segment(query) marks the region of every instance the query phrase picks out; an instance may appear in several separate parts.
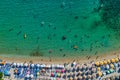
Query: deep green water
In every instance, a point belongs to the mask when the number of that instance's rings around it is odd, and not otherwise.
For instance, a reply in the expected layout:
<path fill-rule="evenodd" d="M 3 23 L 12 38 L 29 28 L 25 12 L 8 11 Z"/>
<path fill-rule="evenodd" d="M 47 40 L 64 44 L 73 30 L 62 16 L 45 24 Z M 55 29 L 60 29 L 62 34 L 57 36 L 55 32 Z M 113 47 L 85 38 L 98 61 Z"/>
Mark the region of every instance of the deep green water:
<path fill-rule="evenodd" d="M 0 0 L 0 54 L 3 55 L 12 55 L 27 56 L 33 54 L 38 56 L 55 56 L 59 57 L 68 56 L 74 56 L 93 55 L 99 53 L 103 54 L 107 52 L 115 50 L 119 50 L 120 44 L 120 39 L 117 32 L 114 30 L 110 28 L 106 27 L 106 25 L 101 21 L 101 17 L 98 12 L 93 12 L 93 9 L 97 7 L 98 5 L 98 0 Z M 78 46 L 77 50 L 72 48 L 74 45 Z M 61 40 L 64 35 L 66 38 L 65 40 Z M 24 35 L 25 33 L 27 37 L 24 40 Z M 48 50 L 52 50 L 51 54 Z M 63 4 L 63 7 L 61 7 L 61 4 Z M 41 23 L 44 22 L 43 26 Z"/>

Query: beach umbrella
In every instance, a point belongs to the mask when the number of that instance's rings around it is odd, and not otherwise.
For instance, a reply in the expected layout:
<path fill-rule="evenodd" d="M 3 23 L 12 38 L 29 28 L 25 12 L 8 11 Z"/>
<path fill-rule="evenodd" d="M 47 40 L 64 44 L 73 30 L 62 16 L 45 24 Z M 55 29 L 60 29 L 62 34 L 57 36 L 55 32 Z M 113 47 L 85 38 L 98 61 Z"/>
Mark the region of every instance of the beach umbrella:
<path fill-rule="evenodd" d="M 120 62 L 118 62 L 118 67 L 120 67 Z"/>
<path fill-rule="evenodd" d="M 28 65 L 29 64 L 25 63 L 24 66 L 27 67 Z"/>
<path fill-rule="evenodd" d="M 77 80 L 77 77 L 75 75 L 74 80 Z"/>
<path fill-rule="evenodd" d="M 54 77 L 54 73 L 52 71 L 51 76 Z"/>
<path fill-rule="evenodd" d="M 97 71 L 100 71 L 102 69 L 99 67 L 98 66 Z"/>
<path fill-rule="evenodd" d="M 78 78 L 81 80 L 83 79 L 83 77 L 79 75 Z"/>
<path fill-rule="evenodd" d="M 90 74 L 93 72 L 90 70 L 89 69 L 87 73 Z"/>
<path fill-rule="evenodd" d="M 111 62 L 114 63 L 115 61 L 115 59 L 111 59 Z"/>
<path fill-rule="evenodd" d="M 105 66 L 107 63 L 107 61 L 105 60 L 103 62 Z"/>
<path fill-rule="evenodd" d="M 98 76 L 102 77 L 100 76 L 102 76 L 102 72 L 99 71 L 98 74 Z"/>
<path fill-rule="evenodd" d="M 45 64 L 41 64 L 41 68 L 45 68 L 47 66 Z"/>
<path fill-rule="evenodd" d="M 92 79 L 96 78 L 96 75 L 98 74 L 95 73 L 93 74 L 92 74 L 91 78 L 94 78 Z"/>
<path fill-rule="evenodd" d="M 103 65 L 103 61 L 101 61 L 99 62 L 101 66 Z"/>
<path fill-rule="evenodd" d="M 112 64 L 109 65 L 111 66 L 109 67 L 114 68 L 114 65 Z"/>
<path fill-rule="evenodd" d="M 64 65 L 62 65 L 58 66 L 62 69 L 64 69 Z"/>
<path fill-rule="evenodd" d="M 30 76 L 32 79 L 34 77 L 32 73 Z"/>
<path fill-rule="evenodd" d="M 105 72 L 108 74 L 110 74 L 110 71 L 108 70 Z"/>
<path fill-rule="evenodd" d="M 94 73 L 98 70 L 96 68 L 92 68 L 91 72 L 92 71 Z"/>
<path fill-rule="evenodd" d="M 81 75 L 82 73 L 82 71 L 79 71 L 78 74 Z"/>
<path fill-rule="evenodd" d="M 98 66 L 99 66 L 99 62 L 96 62 L 95 65 Z"/>
<path fill-rule="evenodd" d="M 112 62 L 108 59 L 107 62 L 109 64 Z"/>
<path fill-rule="evenodd" d="M 40 67 L 40 64 L 37 64 L 37 67 Z"/>
<path fill-rule="evenodd" d="M 34 66 L 34 64 L 31 64 L 32 69 Z"/>
<path fill-rule="evenodd" d="M 41 73 L 37 72 L 37 76 L 41 75 L 39 74 Z"/>
<path fill-rule="evenodd" d="M 55 68 L 55 66 L 56 65 L 52 64 L 52 68 Z"/>
<path fill-rule="evenodd" d="M 91 75 L 86 76 L 89 78 L 87 79 L 91 79 Z"/>
<path fill-rule="evenodd" d="M 1 64 L 4 65 L 6 64 L 6 61 L 2 61 Z"/>
<path fill-rule="evenodd" d="M 30 76 L 31 75 L 27 74 L 26 77 L 29 78 Z"/>
<path fill-rule="evenodd" d="M 13 66 L 16 66 L 17 64 L 18 63 L 13 63 Z"/>
<path fill-rule="evenodd" d="M 20 65 L 20 63 L 17 63 L 17 67 L 21 66 Z"/>
<path fill-rule="evenodd" d="M 57 80 L 60 80 L 60 78 L 57 78 Z"/>
<path fill-rule="evenodd" d="M 112 73 L 115 71 L 112 69 L 109 70 L 111 74 Z"/>
<path fill-rule="evenodd" d="M 72 76 L 71 78 L 70 76 L 70 80 L 73 80 Z"/>
<path fill-rule="evenodd" d="M 57 73 L 57 76 L 60 77 L 60 73 Z"/>
<path fill-rule="evenodd" d="M 120 60 L 117 58 L 115 58 L 115 62 L 118 62 Z"/>
<path fill-rule="evenodd" d="M 62 68 L 61 73 L 64 73 L 66 71 L 63 69 Z"/>
<path fill-rule="evenodd" d="M 88 76 L 84 75 L 83 78 L 86 79 L 87 77 Z"/>
<path fill-rule="evenodd" d="M 49 63 L 47 66 L 50 70 L 51 66 Z"/>
<path fill-rule="evenodd" d="M 20 66 L 23 67 L 23 63 L 20 63 Z"/>
<path fill-rule="evenodd" d="M 118 67 L 118 64 L 117 63 L 113 63 L 115 67 Z"/>
<path fill-rule="evenodd" d="M 103 72 L 103 75 L 106 76 L 106 72 Z"/>
<path fill-rule="evenodd" d="M 111 67 L 107 64 L 106 67 L 107 70 Z"/>

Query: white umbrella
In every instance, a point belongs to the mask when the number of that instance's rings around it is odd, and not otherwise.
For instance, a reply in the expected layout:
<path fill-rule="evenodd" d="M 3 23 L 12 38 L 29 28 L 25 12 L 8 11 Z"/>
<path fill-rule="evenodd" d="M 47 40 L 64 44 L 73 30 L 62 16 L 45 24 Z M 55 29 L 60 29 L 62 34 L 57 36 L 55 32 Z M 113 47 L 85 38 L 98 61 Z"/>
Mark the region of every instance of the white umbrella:
<path fill-rule="evenodd" d="M 113 64 L 115 65 L 113 66 L 118 67 L 118 64 L 116 63 Z"/>
<path fill-rule="evenodd" d="M 20 65 L 20 63 L 17 63 L 18 68 Z"/>
<path fill-rule="evenodd" d="M 23 66 L 23 63 L 20 63 L 20 66 Z"/>
<path fill-rule="evenodd" d="M 59 64 L 55 66 L 58 68 L 61 66 Z"/>
<path fill-rule="evenodd" d="M 37 64 L 37 67 L 40 67 L 40 64 Z"/>
<path fill-rule="evenodd" d="M 107 69 L 111 68 L 110 67 L 107 63 L 106 68 Z"/>
<path fill-rule="evenodd" d="M 14 63 L 12 64 L 15 66 L 18 64 Z"/>
<path fill-rule="evenodd" d="M 60 69 L 61 67 L 63 70 L 64 66 L 65 65 L 60 65 Z"/>
<path fill-rule="evenodd" d="M 30 76 L 31 75 L 27 74 L 26 77 L 29 78 Z"/>
<path fill-rule="evenodd" d="M 34 64 L 31 64 L 31 67 L 34 67 Z"/>
<path fill-rule="evenodd" d="M 44 68 L 45 66 L 45 64 L 41 64 L 41 67 Z"/>
<path fill-rule="evenodd" d="M 29 65 L 26 63 L 23 65 L 27 67 Z"/>
<path fill-rule="evenodd" d="M 32 73 L 30 76 L 32 79 L 34 77 Z"/>
<path fill-rule="evenodd" d="M 71 63 L 73 64 L 74 67 L 76 64 L 76 62 Z"/>
<path fill-rule="evenodd" d="M 52 68 L 55 68 L 55 66 L 56 65 L 52 64 Z"/>
<path fill-rule="evenodd" d="M 47 67 L 50 68 L 51 68 L 51 65 L 48 64 Z"/>

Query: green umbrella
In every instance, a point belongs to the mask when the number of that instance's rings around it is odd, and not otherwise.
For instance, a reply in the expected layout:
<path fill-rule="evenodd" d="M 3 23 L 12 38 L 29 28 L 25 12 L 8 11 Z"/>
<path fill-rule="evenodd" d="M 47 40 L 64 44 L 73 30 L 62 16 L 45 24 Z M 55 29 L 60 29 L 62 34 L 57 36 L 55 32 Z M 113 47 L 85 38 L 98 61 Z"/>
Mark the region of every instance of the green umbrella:
<path fill-rule="evenodd" d="M 109 74 L 110 72 L 108 69 L 107 73 Z"/>
<path fill-rule="evenodd" d="M 108 70 L 112 73 L 115 71 L 112 69 Z"/>

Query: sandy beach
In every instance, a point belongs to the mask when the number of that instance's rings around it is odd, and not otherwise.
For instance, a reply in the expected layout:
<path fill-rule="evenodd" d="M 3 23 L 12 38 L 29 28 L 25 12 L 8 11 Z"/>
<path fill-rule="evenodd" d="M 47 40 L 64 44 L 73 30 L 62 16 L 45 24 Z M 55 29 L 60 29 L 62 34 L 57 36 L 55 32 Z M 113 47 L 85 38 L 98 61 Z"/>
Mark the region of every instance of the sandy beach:
<path fill-rule="evenodd" d="M 66 58 L 68 57 L 59 58 L 51 57 L 51 61 L 50 58 L 46 57 L 30 57 L 24 56 L 26 57 L 19 57 L 18 55 L 18 57 L 0 56 L 0 59 L 5 61 L 12 62 L 28 62 L 28 64 L 31 60 L 33 63 L 43 63 L 47 64 L 50 63 L 48 64 L 60 63 L 58 64 L 69 63 L 75 61 L 82 64 L 82 63 L 94 61 L 98 61 L 106 59 L 110 59 L 118 57 L 120 58 L 120 50 L 116 51 L 115 51 L 108 53 L 107 53 L 100 55 L 101 54 L 97 55 L 84 57 L 82 57 L 84 56 L 80 57 Z"/>

